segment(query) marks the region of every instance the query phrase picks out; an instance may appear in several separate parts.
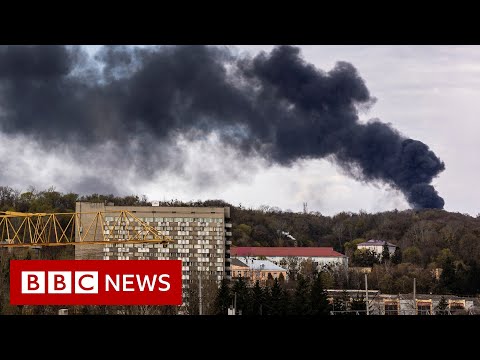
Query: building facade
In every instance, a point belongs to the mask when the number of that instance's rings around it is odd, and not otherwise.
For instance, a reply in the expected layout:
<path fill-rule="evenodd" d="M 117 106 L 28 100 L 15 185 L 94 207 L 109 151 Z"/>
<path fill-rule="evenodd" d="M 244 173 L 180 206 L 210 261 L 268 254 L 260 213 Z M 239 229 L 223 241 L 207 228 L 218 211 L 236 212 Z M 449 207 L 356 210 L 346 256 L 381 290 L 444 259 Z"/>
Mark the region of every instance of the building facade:
<path fill-rule="evenodd" d="M 266 259 L 281 267 L 285 268 L 294 262 L 299 265 L 303 261 L 310 260 L 316 268 L 320 270 L 323 266 L 339 266 L 347 268 L 348 266 L 348 257 L 335 251 L 330 247 L 232 247 L 231 252 L 232 257 L 241 258 Z"/>
<path fill-rule="evenodd" d="M 188 300 L 188 288 L 194 282 L 198 282 L 199 278 L 206 279 L 214 279 L 219 282 L 224 278 L 231 279 L 230 252 L 231 238 L 230 207 L 171 207 L 149 206 L 117 206 L 100 203 L 76 202 L 76 211 L 82 217 L 92 217 L 100 211 L 103 215 L 103 230 L 85 240 L 94 241 L 103 240 L 102 236 L 111 240 L 128 240 L 131 233 L 139 228 L 139 224 L 133 221 L 126 221 L 118 222 L 119 210 L 125 210 L 131 212 L 138 219 L 152 227 L 161 235 L 167 236 L 173 239 L 173 243 L 167 244 L 149 243 L 131 244 L 84 245 L 75 247 L 75 259 L 131 260 L 182 260 L 182 285 L 184 302 Z M 76 242 L 78 237 L 85 229 L 76 229 Z"/>
<path fill-rule="evenodd" d="M 371 250 L 379 256 L 381 257 L 385 243 L 388 247 L 388 249 L 391 257 L 393 255 L 397 247 L 396 245 L 386 241 L 380 240 L 376 240 L 372 239 L 365 242 L 361 243 L 357 245 L 357 249 Z"/>
<path fill-rule="evenodd" d="M 239 257 L 241 258 L 232 258 L 232 278 L 234 279 L 242 277 L 253 285 L 257 280 L 262 285 L 266 284 L 268 279 L 277 279 L 282 277 L 285 281 L 287 278 L 287 269 L 281 267 L 268 260 L 256 260 L 258 259 Z"/>
<path fill-rule="evenodd" d="M 243 262 L 236 258 L 232 258 L 231 261 L 231 275 L 232 279 L 236 279 L 241 277 L 247 279 L 249 279 L 250 273 L 250 268 Z"/>

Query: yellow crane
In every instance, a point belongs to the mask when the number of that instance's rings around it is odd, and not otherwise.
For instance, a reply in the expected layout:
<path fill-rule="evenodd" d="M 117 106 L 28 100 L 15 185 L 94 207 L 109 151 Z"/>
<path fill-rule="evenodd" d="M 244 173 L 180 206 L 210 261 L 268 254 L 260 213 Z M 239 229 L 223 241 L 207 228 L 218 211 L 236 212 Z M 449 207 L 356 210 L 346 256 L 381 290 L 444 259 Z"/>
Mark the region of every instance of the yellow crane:
<path fill-rule="evenodd" d="M 127 210 L 117 210 L 104 212 L 43 213 L 26 213 L 10 211 L 0 212 L 0 247 L 60 246 L 90 244 L 141 243 L 159 243 L 166 244 L 174 242 L 171 238 L 160 233 L 153 227 Z"/>

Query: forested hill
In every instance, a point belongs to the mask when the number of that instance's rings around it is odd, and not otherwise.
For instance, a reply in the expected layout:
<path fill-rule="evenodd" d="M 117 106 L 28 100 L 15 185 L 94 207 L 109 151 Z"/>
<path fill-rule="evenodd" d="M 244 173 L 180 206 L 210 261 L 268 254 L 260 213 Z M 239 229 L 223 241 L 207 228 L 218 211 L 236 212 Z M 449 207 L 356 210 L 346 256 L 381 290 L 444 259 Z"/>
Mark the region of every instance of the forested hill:
<path fill-rule="evenodd" d="M 263 206 L 258 209 L 247 209 L 240 206 L 233 206 L 221 200 L 216 200 L 184 202 L 174 200 L 161 202 L 160 206 L 230 206 L 233 226 L 233 244 L 237 246 L 294 246 L 293 241 L 281 234 L 288 231 L 297 241 L 299 246 L 330 246 L 343 253 L 348 252 L 349 248 L 360 239 L 376 239 L 387 240 L 400 246 L 403 254 L 403 260 L 415 264 L 426 266 L 447 253 L 456 261 L 467 263 L 473 260 L 480 261 L 480 216 L 475 217 L 458 213 L 452 213 L 442 210 L 423 210 L 391 211 L 372 214 L 364 212 L 357 213 L 343 212 L 333 216 L 324 216 L 317 212 L 302 213 L 284 212 L 277 208 Z M 81 196 L 71 193 L 64 194 L 51 189 L 43 191 L 32 190 L 21 192 L 8 187 L 0 187 L 0 211 L 11 210 L 26 212 L 64 212 L 75 211 L 75 201 L 88 201 L 113 202 L 117 205 L 149 205 L 148 198 L 135 196 L 117 197 L 111 195 L 97 195 Z"/>
<path fill-rule="evenodd" d="M 345 252 L 354 243 L 370 239 L 386 240 L 398 245 L 403 253 L 404 261 L 426 265 L 437 257 L 443 249 L 449 249 L 457 260 L 467 261 L 472 260 L 480 261 L 480 216 L 474 217 L 467 214 L 453 213 L 442 210 L 422 210 L 390 211 L 371 214 L 366 212 L 353 213 L 343 212 L 333 216 L 324 216 L 318 213 L 298 213 L 284 212 L 273 209 L 265 208 L 260 210 L 240 209 L 234 207 L 232 212 L 233 232 L 234 245 L 243 246 L 293 246 L 292 240 L 280 234 L 282 230 L 288 232 L 298 240 L 298 246 L 332 246 L 336 251 Z"/>

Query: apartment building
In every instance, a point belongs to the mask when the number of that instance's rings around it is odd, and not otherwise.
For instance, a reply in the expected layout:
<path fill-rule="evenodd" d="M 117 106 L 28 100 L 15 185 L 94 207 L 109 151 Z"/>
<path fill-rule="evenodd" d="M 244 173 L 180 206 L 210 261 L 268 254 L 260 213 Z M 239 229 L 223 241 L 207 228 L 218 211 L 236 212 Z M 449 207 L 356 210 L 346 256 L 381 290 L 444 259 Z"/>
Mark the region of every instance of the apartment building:
<path fill-rule="evenodd" d="M 142 222 L 153 228 L 161 235 L 169 236 L 174 243 L 166 244 L 151 243 L 135 244 L 122 244 L 84 245 L 75 247 L 75 259 L 131 260 L 162 260 L 167 259 L 182 260 L 182 281 L 184 302 L 188 300 L 188 291 L 190 284 L 200 279 L 214 279 L 219 282 L 224 278 L 231 278 L 230 256 L 231 234 L 230 207 L 171 207 L 149 206 L 117 206 L 113 204 L 76 202 L 76 211 L 85 223 L 100 212 L 103 220 L 102 230 L 91 234 L 89 238 L 82 240 L 97 241 L 105 239 L 120 241 L 129 240 L 130 234 L 139 228 L 139 221 L 118 221 L 119 211 L 124 210 L 129 212 Z M 76 241 L 79 241 L 78 237 L 88 229 L 76 229 Z"/>

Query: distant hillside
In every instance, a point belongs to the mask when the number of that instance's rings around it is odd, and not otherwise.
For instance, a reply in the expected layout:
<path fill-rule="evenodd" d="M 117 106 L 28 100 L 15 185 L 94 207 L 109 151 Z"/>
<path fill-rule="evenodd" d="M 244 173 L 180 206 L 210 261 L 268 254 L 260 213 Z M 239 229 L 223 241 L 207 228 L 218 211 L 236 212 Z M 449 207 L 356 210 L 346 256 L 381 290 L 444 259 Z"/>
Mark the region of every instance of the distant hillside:
<path fill-rule="evenodd" d="M 373 268 L 369 276 L 369 286 L 384 293 L 409 293 L 413 291 L 413 279 L 416 280 L 417 291 L 440 294 L 475 295 L 480 294 L 480 215 L 475 218 L 468 215 L 441 210 L 403 211 L 393 211 L 370 214 L 365 212 L 355 213 L 341 213 L 331 217 L 315 213 L 298 213 L 284 212 L 268 208 L 254 210 L 232 207 L 233 237 L 233 244 L 239 246 L 293 246 L 292 241 L 282 235 L 282 231 L 288 232 L 298 240 L 298 246 L 331 246 L 349 257 L 351 266 L 369 266 Z M 356 244 L 369 239 L 382 239 L 399 245 L 398 253 L 387 260 L 380 260 L 372 255 L 356 249 Z M 329 275 L 331 280 L 325 283 L 331 288 L 340 288 L 359 289 L 363 287 L 363 274 L 352 273 L 347 277 L 339 273 Z"/>
<path fill-rule="evenodd" d="M 260 210 L 254 210 L 232 207 L 233 237 L 233 245 L 244 246 L 293 246 L 293 241 L 281 235 L 282 230 L 288 232 L 298 240 L 298 246 L 332 246 L 338 251 L 344 252 L 346 243 L 360 238 L 365 239 L 378 239 L 387 240 L 400 246 L 407 257 L 411 254 L 415 255 L 411 262 L 427 264 L 432 261 L 439 255 L 441 250 L 447 248 L 451 250 L 456 259 L 465 261 L 474 260 L 480 260 L 480 218 L 458 213 L 452 213 L 442 210 L 421 210 L 391 211 L 372 214 L 364 212 L 356 213 L 343 212 L 331 217 L 322 215 L 318 213 L 298 213 L 284 212 L 267 208 Z"/>
<path fill-rule="evenodd" d="M 391 211 L 371 214 L 365 212 L 355 213 L 343 212 L 333 216 L 324 216 L 318 212 L 302 213 L 286 212 L 274 207 L 263 206 L 259 209 L 250 209 L 234 206 L 221 200 L 196 201 L 186 202 L 172 200 L 161 202 L 160 206 L 230 206 L 233 226 L 233 244 L 237 246 L 293 246 L 294 242 L 281 233 L 288 232 L 297 240 L 298 246 L 332 246 L 336 251 L 345 252 L 345 245 L 357 239 L 380 239 L 389 241 L 399 245 L 410 262 L 425 265 L 435 260 L 440 254 L 442 249 L 449 249 L 456 260 L 467 262 L 471 260 L 480 260 L 480 218 L 458 213 L 452 213 L 442 210 L 421 210 Z M 39 191 L 33 189 L 22 193 L 11 188 L 0 186 L 0 210 L 13 210 L 27 212 L 63 212 L 74 211 L 76 200 L 88 201 L 113 202 L 117 205 L 150 205 L 146 197 L 132 196 L 120 197 L 96 194 L 81 196 L 72 193 L 64 194 L 51 189 Z"/>
<path fill-rule="evenodd" d="M 296 239 L 298 246 L 329 246 L 349 256 L 351 266 L 373 266 L 369 285 L 386 293 L 410 292 L 415 277 L 418 291 L 441 293 L 480 294 L 480 216 L 475 217 L 458 213 L 452 213 L 442 210 L 423 210 L 391 211 L 372 214 L 364 212 L 356 213 L 343 212 L 333 216 L 324 216 L 319 213 L 295 213 L 264 206 L 259 209 L 246 209 L 241 206 L 234 206 L 221 200 L 196 201 L 186 202 L 173 200 L 159 203 L 162 206 L 230 206 L 234 246 L 295 246 L 294 242 L 281 233 L 286 231 Z M 22 193 L 11 188 L 0 186 L 0 211 L 11 210 L 26 212 L 74 212 L 76 201 L 112 202 L 116 205 L 150 205 L 145 197 L 132 196 L 120 197 L 96 194 L 81 196 L 72 193 L 64 194 L 56 191 L 52 188 L 44 191 L 30 190 Z M 356 244 L 367 239 L 381 239 L 397 244 L 401 250 L 399 254 L 386 261 L 382 261 L 356 249 Z M 328 286 L 332 288 L 361 288 L 363 276 L 351 274 L 347 279 L 333 274 Z"/>

